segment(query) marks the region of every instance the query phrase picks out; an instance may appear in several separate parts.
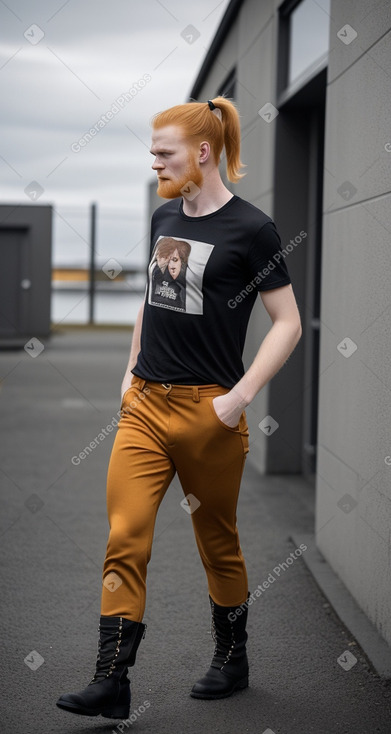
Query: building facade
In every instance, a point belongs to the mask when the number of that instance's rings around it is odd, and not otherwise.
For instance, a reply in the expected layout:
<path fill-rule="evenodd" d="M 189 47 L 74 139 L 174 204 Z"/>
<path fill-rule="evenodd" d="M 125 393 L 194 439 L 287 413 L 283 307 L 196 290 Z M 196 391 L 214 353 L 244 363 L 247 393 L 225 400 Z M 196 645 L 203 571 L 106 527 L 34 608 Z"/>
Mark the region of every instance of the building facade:
<path fill-rule="evenodd" d="M 37 356 L 36 347 L 40 349 L 41 343 L 35 340 L 39 337 L 49 336 L 51 321 L 51 267 L 52 245 L 52 207 L 48 205 L 27 205 L 1 204 L 0 210 L 0 348 L 16 348 L 25 346 L 32 356 Z"/>

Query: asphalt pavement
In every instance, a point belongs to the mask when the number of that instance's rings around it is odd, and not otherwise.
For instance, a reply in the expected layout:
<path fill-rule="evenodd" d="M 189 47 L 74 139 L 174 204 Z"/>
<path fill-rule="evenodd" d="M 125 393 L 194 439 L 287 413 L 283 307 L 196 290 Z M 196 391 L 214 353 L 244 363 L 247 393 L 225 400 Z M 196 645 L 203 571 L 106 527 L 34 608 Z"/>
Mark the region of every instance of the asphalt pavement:
<path fill-rule="evenodd" d="M 132 684 L 131 722 L 76 716 L 57 709 L 55 702 L 61 693 L 80 690 L 90 681 L 95 668 L 100 608 L 101 573 L 108 533 L 105 490 L 107 468 L 116 428 L 108 429 L 119 410 L 120 387 L 129 352 L 132 330 L 69 328 L 57 331 L 49 338 L 32 343 L 28 349 L 0 351 L 1 481 L 2 508 L 0 521 L 2 645 L 0 670 L 1 734 L 99 734 L 127 732 L 166 734 L 385 734 L 391 733 L 391 682 L 379 678 L 351 633 L 344 627 L 318 587 L 292 539 L 314 532 L 314 489 L 298 475 L 260 476 L 247 459 L 238 508 L 238 526 L 248 571 L 250 592 L 261 589 L 250 607 L 248 624 L 249 688 L 217 702 L 190 698 L 191 685 L 208 669 L 213 651 L 206 579 L 195 544 L 190 517 L 180 504 L 184 492 L 175 476 L 159 511 L 148 577 L 145 639 L 141 641 L 135 667 L 130 669 Z M 250 453 L 258 450 L 257 436 L 251 435 Z M 104 435 L 88 453 L 83 451 L 99 434 Z"/>

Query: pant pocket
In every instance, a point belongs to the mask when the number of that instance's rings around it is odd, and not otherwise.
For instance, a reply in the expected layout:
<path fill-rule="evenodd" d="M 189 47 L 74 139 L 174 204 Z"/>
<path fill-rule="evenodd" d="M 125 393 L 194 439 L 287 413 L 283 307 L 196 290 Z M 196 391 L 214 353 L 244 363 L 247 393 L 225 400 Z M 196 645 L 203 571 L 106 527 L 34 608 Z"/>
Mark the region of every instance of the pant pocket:
<path fill-rule="evenodd" d="M 237 433 L 241 432 L 243 425 L 243 418 L 246 425 L 247 425 L 246 418 L 244 412 L 241 414 L 240 419 L 238 425 L 233 427 L 229 426 L 222 421 L 219 417 L 216 412 L 213 404 L 213 400 L 215 396 L 207 397 L 207 399 L 210 409 L 215 420 L 218 424 L 226 430 L 232 432 Z"/>

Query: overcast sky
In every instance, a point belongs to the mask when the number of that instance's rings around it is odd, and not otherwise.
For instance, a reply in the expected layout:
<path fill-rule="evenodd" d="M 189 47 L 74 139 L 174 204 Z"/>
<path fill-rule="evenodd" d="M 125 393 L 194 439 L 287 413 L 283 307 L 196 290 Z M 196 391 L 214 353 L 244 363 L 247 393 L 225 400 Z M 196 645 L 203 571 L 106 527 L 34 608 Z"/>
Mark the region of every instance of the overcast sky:
<path fill-rule="evenodd" d="M 54 207 L 54 264 L 88 263 L 88 207 L 91 201 L 97 201 L 99 213 L 97 249 L 99 262 L 113 257 L 124 263 L 145 264 L 147 217 L 147 182 L 151 180 L 150 121 L 153 114 L 175 104 L 185 102 L 206 53 L 230 0 L 111 0 L 66 0 L 0 0 L 0 92 L 1 96 L 0 163 L 1 203 L 31 203 L 34 194 L 38 203 L 51 203 Z M 83 145 L 85 133 L 96 125 L 99 131 L 89 142 Z"/>

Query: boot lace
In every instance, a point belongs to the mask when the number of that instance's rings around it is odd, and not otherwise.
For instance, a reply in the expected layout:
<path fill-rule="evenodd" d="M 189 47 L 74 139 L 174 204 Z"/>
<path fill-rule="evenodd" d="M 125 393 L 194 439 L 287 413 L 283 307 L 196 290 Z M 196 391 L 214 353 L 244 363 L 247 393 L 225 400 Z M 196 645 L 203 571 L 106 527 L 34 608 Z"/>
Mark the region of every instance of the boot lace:
<path fill-rule="evenodd" d="M 119 654 L 122 638 L 122 616 L 120 620 L 117 633 L 118 635 L 114 655 L 112 653 L 109 645 L 109 653 L 106 657 L 102 654 L 101 631 L 101 625 L 98 626 L 99 636 L 98 645 L 98 649 L 95 673 L 89 685 L 99 681 L 100 680 L 105 679 L 112 675 L 116 667 L 115 660 Z"/>

